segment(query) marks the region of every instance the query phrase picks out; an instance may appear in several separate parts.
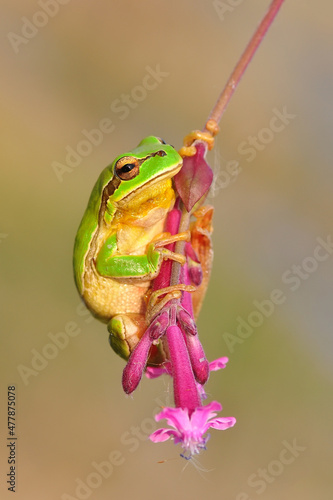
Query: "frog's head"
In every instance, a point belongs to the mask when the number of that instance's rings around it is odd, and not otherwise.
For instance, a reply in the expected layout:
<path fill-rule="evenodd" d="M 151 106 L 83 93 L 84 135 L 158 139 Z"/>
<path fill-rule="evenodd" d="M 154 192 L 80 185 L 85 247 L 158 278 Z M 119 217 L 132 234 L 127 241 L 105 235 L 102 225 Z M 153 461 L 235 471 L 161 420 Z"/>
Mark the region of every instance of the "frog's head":
<path fill-rule="evenodd" d="M 98 190 L 101 194 L 102 205 L 105 220 L 111 221 L 116 207 L 128 208 L 130 210 L 136 209 L 139 205 L 144 203 L 148 200 L 154 198 L 158 195 L 163 197 L 163 193 L 170 189 L 172 177 L 178 173 L 182 166 L 182 158 L 172 146 L 165 143 L 161 138 L 150 136 L 142 140 L 138 146 L 133 150 L 116 158 L 102 173 L 99 179 L 99 188 Z"/>
<path fill-rule="evenodd" d="M 165 179 L 170 179 L 179 172 L 182 165 L 182 159 L 178 153 L 172 146 L 168 145 L 161 139 L 153 136 L 149 136 L 141 141 L 139 145 L 132 151 L 116 158 L 110 167 L 110 174 L 112 174 L 112 184 L 114 189 L 113 193 L 109 192 L 110 197 L 110 201 L 117 203 L 128 202 L 134 197 L 138 196 L 143 189 L 148 190 L 153 185 Z"/>

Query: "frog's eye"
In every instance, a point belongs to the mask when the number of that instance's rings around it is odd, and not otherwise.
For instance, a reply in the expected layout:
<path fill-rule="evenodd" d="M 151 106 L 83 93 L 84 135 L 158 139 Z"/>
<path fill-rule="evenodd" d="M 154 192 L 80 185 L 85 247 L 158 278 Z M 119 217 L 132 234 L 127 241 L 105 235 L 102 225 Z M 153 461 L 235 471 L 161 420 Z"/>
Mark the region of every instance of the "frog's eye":
<path fill-rule="evenodd" d="M 116 162 L 115 167 L 115 172 L 118 177 L 122 180 L 128 180 L 132 179 L 138 175 L 139 173 L 139 169 L 140 165 L 137 159 L 132 157 L 127 156 L 122 158 L 121 158 Z"/>

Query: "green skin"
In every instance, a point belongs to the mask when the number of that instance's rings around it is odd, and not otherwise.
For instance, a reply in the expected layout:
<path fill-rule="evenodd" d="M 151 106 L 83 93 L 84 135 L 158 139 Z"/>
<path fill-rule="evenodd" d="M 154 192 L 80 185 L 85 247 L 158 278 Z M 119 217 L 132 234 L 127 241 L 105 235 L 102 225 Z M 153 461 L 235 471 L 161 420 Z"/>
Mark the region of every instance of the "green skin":
<path fill-rule="evenodd" d="M 123 283 L 147 282 L 157 276 L 163 258 L 172 258 L 170 251 L 164 248 L 155 248 L 155 244 L 151 242 L 150 230 L 154 230 L 154 218 L 147 221 L 147 249 L 144 255 L 132 255 L 130 250 L 123 255 L 118 253 L 123 241 L 122 232 L 118 225 L 117 214 L 124 209 L 133 219 L 133 227 L 131 221 L 126 223 L 127 231 L 125 238 L 133 238 L 133 245 L 136 244 L 135 221 L 141 217 L 137 212 L 147 197 L 154 196 L 154 188 L 171 179 L 181 169 L 182 159 L 172 146 L 164 144 L 158 137 L 149 136 L 140 142 L 137 148 L 116 158 L 113 163 L 103 170 L 94 187 L 76 236 L 74 248 L 74 275 L 77 288 L 92 313 L 100 319 L 107 322 L 110 335 L 110 345 L 122 357 L 127 359 L 134 344 L 136 336 L 130 323 L 131 314 L 115 312 L 111 313 L 98 312 L 99 304 L 105 300 L 105 292 L 108 299 L 119 294 L 119 301 L 122 293 L 127 293 Z M 85 289 L 85 276 L 93 264 L 98 275 L 104 278 L 111 278 L 109 292 L 103 291 L 98 284 L 92 296 L 87 297 L 90 289 Z M 132 178 L 120 179 L 123 174 L 119 169 L 124 164 L 127 169 L 128 161 L 130 165 L 137 164 L 139 166 Z M 104 229 L 112 228 L 110 235 L 106 237 L 96 255 L 96 240 Z M 137 316 L 143 313 L 137 310 Z M 101 288 L 105 282 L 101 281 Z"/>
<path fill-rule="evenodd" d="M 113 221 L 113 216 L 116 211 L 116 204 L 133 194 L 149 182 L 164 175 L 172 174 L 182 162 L 181 157 L 172 146 L 161 143 L 160 139 L 150 136 L 141 141 L 137 148 L 123 155 L 118 156 L 111 165 L 103 170 L 93 189 L 84 215 L 77 233 L 74 249 L 74 271 L 75 281 L 80 294 L 82 294 L 83 286 L 82 280 L 85 268 L 85 258 L 88 252 L 93 238 L 99 224 L 99 217 L 103 190 L 116 176 L 114 169 L 116 162 L 124 156 L 129 156 L 141 160 L 147 157 L 140 166 L 140 173 L 131 180 L 122 180 L 108 200 L 105 218 L 109 224 Z M 97 261 L 97 269 L 99 273 L 105 276 L 120 277 L 145 277 L 149 275 L 151 269 L 146 255 L 142 256 L 127 256 L 125 261 L 120 257 L 109 259 L 116 247 L 116 239 L 114 235 L 102 249 Z M 156 268 L 159 252 L 154 252 L 151 256 L 153 268 Z M 159 151 L 164 151 L 166 156 L 149 156 L 157 153 Z"/>

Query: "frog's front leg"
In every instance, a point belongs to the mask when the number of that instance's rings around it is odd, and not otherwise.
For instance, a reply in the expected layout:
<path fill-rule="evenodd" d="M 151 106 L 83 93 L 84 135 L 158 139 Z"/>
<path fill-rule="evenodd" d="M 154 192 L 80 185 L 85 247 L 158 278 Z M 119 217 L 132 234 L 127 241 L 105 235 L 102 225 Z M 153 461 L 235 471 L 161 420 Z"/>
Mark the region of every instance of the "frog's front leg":
<path fill-rule="evenodd" d="M 190 241 L 190 231 L 172 236 L 166 233 L 148 245 L 146 254 L 140 255 L 117 255 L 117 235 L 115 234 L 106 239 L 99 252 L 95 261 L 96 269 L 99 274 L 105 277 L 109 277 L 120 280 L 125 279 L 129 279 L 150 280 L 156 277 L 160 269 L 163 259 L 171 259 L 183 264 L 185 263 L 185 256 L 173 252 L 165 248 L 165 246 L 179 240 Z"/>

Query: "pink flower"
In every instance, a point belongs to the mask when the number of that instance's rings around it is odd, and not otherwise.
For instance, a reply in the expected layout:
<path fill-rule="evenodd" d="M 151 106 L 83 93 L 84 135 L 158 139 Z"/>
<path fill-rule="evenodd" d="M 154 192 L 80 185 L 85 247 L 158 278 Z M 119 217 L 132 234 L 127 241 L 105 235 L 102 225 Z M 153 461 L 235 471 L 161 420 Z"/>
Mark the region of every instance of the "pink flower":
<path fill-rule="evenodd" d="M 180 455 L 187 459 L 191 459 L 193 455 L 200 453 L 201 450 L 206 448 L 206 444 L 210 435 L 204 436 L 208 429 L 211 427 L 218 430 L 225 430 L 235 425 L 236 419 L 232 417 L 216 418 L 216 411 L 222 411 L 222 406 L 216 400 L 205 406 L 201 406 L 195 409 L 191 414 L 187 408 L 164 408 L 160 413 L 155 416 L 155 420 L 158 421 L 162 419 L 166 419 L 169 426 L 173 427 L 173 429 L 164 428 L 159 429 L 150 435 L 151 442 L 164 442 L 170 438 L 173 439 L 175 444 L 181 443 L 184 453 Z"/>

